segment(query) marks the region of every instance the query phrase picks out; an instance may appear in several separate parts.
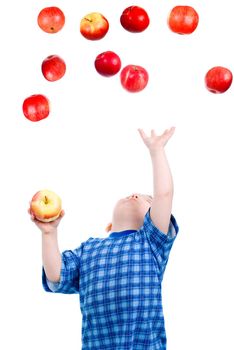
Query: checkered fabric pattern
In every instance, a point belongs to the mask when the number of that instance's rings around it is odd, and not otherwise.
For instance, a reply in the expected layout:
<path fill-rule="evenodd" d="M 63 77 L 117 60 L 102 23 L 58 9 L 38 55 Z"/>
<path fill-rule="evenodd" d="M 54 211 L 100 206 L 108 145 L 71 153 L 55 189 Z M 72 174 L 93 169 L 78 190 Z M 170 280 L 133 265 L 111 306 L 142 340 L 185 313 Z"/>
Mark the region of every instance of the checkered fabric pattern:
<path fill-rule="evenodd" d="M 161 284 L 171 248 L 179 230 L 175 218 L 171 216 L 169 231 L 167 235 L 159 231 L 150 219 L 150 209 L 145 216 L 143 226 L 137 231 L 125 231 L 111 234 L 106 238 L 90 238 L 85 242 L 81 243 L 80 247 L 72 251 L 68 249 L 62 253 L 62 265 L 60 283 L 52 283 L 47 280 L 44 269 L 42 274 L 43 286 L 46 291 L 50 292 L 71 294 L 72 293 L 80 293 L 80 305 L 82 316 L 82 350 L 166 350 L 166 336 L 161 295 Z"/>

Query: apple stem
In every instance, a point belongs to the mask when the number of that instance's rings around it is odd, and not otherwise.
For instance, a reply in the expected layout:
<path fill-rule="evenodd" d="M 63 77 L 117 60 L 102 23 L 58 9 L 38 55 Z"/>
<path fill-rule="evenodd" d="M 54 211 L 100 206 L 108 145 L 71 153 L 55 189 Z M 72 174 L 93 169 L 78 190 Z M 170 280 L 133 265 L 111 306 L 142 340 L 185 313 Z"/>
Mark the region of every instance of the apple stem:
<path fill-rule="evenodd" d="M 45 204 L 48 204 L 48 199 L 46 195 L 45 198 Z"/>

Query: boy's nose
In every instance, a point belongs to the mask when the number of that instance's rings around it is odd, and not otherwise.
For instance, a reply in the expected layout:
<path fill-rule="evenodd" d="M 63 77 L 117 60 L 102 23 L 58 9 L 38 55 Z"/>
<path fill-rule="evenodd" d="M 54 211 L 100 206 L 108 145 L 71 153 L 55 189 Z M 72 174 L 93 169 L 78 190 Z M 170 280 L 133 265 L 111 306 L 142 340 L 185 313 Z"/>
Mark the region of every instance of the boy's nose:
<path fill-rule="evenodd" d="M 134 193 L 135 194 L 133 194 L 129 197 L 133 198 L 136 198 L 137 200 L 138 196 L 138 195 Z"/>

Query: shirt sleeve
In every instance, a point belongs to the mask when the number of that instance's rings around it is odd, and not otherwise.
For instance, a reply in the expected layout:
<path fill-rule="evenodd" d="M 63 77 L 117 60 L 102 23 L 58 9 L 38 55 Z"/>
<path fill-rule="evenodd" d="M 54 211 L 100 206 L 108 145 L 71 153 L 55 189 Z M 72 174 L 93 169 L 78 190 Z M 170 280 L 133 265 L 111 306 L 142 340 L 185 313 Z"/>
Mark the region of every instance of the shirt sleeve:
<path fill-rule="evenodd" d="M 42 284 L 45 291 L 49 292 L 69 294 L 79 293 L 79 284 L 80 266 L 81 254 L 82 256 L 83 242 L 80 247 L 74 250 L 66 250 L 61 254 L 62 262 L 60 276 L 60 281 L 56 283 L 49 281 L 46 276 L 45 271 L 43 266 L 42 268 Z"/>
<path fill-rule="evenodd" d="M 153 254 L 156 260 L 159 267 L 161 274 L 161 278 L 162 278 L 166 267 L 171 249 L 179 230 L 175 217 L 171 215 L 168 233 L 166 234 L 159 230 L 154 224 L 150 216 L 150 208 L 145 216 L 143 225 L 142 229 L 146 236 L 150 245 Z"/>

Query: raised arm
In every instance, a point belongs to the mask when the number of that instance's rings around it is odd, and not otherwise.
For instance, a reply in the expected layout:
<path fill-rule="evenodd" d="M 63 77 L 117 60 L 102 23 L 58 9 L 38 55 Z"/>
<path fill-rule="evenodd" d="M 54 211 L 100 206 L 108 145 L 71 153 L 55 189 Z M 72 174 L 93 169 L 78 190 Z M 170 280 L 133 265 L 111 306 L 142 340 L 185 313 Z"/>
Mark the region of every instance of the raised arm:
<path fill-rule="evenodd" d="M 149 150 L 152 162 L 153 172 L 153 199 L 151 208 L 150 213 L 151 218 L 155 226 L 161 231 L 166 234 L 167 234 L 169 226 L 172 207 L 173 193 L 173 181 L 172 176 L 164 148 L 166 144 L 173 134 L 175 129 L 173 126 L 172 128 L 165 130 L 162 135 L 156 135 L 154 130 L 151 131 L 151 135 L 148 137 L 142 129 L 138 129 L 139 132 L 145 144 Z"/>
<path fill-rule="evenodd" d="M 59 218 L 52 222 L 45 223 L 37 220 L 30 211 L 30 208 L 28 211 L 31 217 L 31 219 L 41 231 L 42 235 L 42 257 L 43 265 L 46 275 L 47 279 L 52 282 L 59 282 L 60 278 L 61 265 L 62 263 L 61 258 L 61 254 L 59 250 L 57 235 L 57 230 L 59 223 L 61 219 L 64 215 L 64 211 L 62 211 Z"/>

